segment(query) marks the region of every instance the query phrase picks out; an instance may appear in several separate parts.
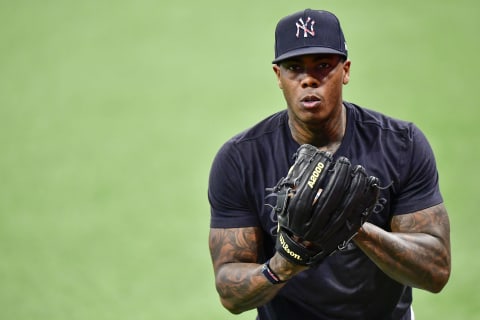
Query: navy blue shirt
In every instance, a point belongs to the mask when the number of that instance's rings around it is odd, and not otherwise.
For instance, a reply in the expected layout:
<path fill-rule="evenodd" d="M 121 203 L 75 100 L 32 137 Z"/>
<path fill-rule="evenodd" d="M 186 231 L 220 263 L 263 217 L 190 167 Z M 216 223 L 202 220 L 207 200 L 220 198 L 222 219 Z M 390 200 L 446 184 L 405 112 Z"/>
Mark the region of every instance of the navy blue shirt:
<path fill-rule="evenodd" d="M 208 195 L 211 207 L 211 228 L 226 228 L 259 227 L 264 231 L 264 241 L 258 264 L 273 256 L 276 238 L 277 218 L 271 207 L 275 202 L 268 189 L 276 185 L 279 180 L 286 175 L 294 160 L 293 156 L 300 145 L 294 141 L 289 129 L 287 111 L 283 110 L 267 118 L 251 128 L 235 136 L 224 144 L 215 157 L 210 174 Z M 392 185 L 381 192 L 380 198 L 369 221 L 390 232 L 389 222 L 394 215 L 410 213 L 430 207 L 443 201 L 439 190 L 437 169 L 433 153 L 425 136 L 414 124 L 394 119 L 377 112 L 345 102 L 347 114 L 347 127 L 341 144 L 334 157 L 345 156 L 354 164 L 360 164 L 366 168 L 368 174 L 378 177 L 384 186 Z M 297 275 L 286 284 L 272 301 L 258 308 L 258 320 L 303 319 L 411 319 L 409 310 L 412 299 L 412 289 L 397 282 L 382 272 L 352 241 L 347 248 L 332 255 L 319 265 Z"/>

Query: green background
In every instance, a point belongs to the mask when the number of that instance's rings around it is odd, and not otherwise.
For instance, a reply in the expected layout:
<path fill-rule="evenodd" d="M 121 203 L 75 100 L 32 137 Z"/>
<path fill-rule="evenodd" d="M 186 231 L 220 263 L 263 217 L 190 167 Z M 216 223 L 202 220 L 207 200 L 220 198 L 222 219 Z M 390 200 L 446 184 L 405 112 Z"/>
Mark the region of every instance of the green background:
<path fill-rule="evenodd" d="M 218 148 L 230 137 L 285 106 L 270 66 L 273 55 L 273 33 L 278 18 L 306 7 L 329 9 L 339 16 L 347 39 L 352 63 L 351 83 L 345 88 L 345 99 L 417 124 L 427 134 L 437 157 L 442 190 L 451 218 L 453 270 L 450 282 L 439 295 L 414 290 L 417 319 L 480 319 L 478 227 L 480 223 L 478 211 L 479 109 L 479 53 L 480 5 L 474 0 L 377 1 L 341 0 L 216 1 L 84 0 L 0 1 L 0 319 L 254 319 L 254 311 L 234 317 L 221 307 L 215 289 L 208 247 L 209 209 L 206 194 L 209 167 Z"/>

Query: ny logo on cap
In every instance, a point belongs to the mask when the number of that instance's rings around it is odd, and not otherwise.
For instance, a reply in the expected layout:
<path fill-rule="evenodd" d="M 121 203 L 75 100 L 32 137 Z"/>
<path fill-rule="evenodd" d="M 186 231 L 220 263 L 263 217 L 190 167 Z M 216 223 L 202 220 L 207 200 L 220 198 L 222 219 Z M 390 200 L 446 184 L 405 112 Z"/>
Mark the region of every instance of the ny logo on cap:
<path fill-rule="evenodd" d="M 309 33 L 312 37 L 315 36 L 315 32 L 313 28 L 315 21 L 309 17 L 308 17 L 306 22 L 304 22 L 302 18 L 299 18 L 299 22 L 296 22 L 297 31 L 296 33 L 296 37 L 299 38 L 300 34 L 300 30 L 301 28 L 304 32 L 302 37 L 307 38 Z M 308 29 L 309 23 L 310 25 L 310 29 Z"/>

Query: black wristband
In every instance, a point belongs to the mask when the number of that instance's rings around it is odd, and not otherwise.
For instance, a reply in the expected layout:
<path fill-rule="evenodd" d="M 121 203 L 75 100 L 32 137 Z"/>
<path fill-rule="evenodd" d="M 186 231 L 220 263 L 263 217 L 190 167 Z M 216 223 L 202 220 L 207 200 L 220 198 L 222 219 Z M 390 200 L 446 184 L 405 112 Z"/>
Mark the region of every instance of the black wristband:
<path fill-rule="evenodd" d="M 266 260 L 268 261 L 264 263 L 262 267 L 262 272 L 269 282 L 273 284 L 278 284 L 286 282 L 281 280 L 280 279 L 270 268 L 269 265 L 269 260 Z"/>

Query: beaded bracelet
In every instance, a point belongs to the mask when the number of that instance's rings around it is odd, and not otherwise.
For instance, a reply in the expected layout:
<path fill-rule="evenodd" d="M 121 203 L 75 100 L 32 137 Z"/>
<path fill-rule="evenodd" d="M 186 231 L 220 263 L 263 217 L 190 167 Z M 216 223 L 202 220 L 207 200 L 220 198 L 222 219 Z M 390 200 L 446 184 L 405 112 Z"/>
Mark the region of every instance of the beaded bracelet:
<path fill-rule="evenodd" d="M 273 284 L 278 284 L 286 282 L 281 280 L 280 279 L 270 268 L 269 265 L 269 260 L 268 260 L 263 264 L 262 268 L 262 272 L 269 282 Z"/>

